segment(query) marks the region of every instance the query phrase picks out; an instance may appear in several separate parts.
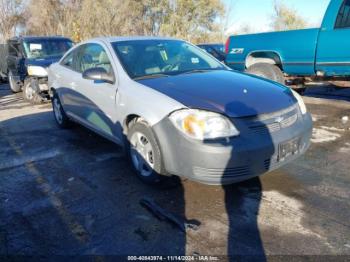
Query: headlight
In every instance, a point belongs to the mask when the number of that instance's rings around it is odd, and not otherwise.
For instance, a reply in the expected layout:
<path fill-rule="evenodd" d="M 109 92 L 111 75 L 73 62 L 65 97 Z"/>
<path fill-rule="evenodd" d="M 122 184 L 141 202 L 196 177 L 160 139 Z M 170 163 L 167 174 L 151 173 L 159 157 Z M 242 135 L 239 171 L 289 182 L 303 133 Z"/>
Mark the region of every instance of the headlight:
<path fill-rule="evenodd" d="M 292 92 L 297 101 L 300 108 L 302 114 L 306 114 L 307 113 L 307 109 L 305 104 L 302 98 L 298 93 L 291 89 Z"/>
<path fill-rule="evenodd" d="M 42 67 L 38 66 L 28 66 L 27 72 L 28 70 L 28 75 L 32 76 L 43 77 L 47 76 L 48 74 L 46 69 Z"/>
<path fill-rule="evenodd" d="M 188 136 L 194 139 L 202 140 L 207 139 L 211 139 L 238 136 L 239 132 L 235 127 L 227 118 L 219 114 L 207 111 L 187 109 L 182 110 L 176 111 L 170 115 L 170 119 L 175 126 L 175 127 Z"/>

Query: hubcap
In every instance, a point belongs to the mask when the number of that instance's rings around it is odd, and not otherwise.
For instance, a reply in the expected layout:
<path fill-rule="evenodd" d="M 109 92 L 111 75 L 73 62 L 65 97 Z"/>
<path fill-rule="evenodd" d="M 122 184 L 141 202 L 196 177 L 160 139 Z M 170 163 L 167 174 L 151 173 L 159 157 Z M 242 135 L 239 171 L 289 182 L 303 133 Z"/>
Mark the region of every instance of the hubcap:
<path fill-rule="evenodd" d="M 57 98 L 56 97 L 53 101 L 53 106 L 55 118 L 56 118 L 57 122 L 61 124 L 63 120 L 63 118 L 61 110 L 61 106 Z"/>
<path fill-rule="evenodd" d="M 9 77 L 8 75 L 10 85 L 12 89 L 14 89 L 15 83 L 14 77 L 13 77 L 12 73 L 9 73 Z"/>
<path fill-rule="evenodd" d="M 143 176 L 147 177 L 151 175 L 153 171 L 154 165 L 154 157 L 153 148 L 147 137 L 143 134 L 139 132 L 135 132 L 132 136 L 131 139 L 130 144 L 131 142 L 130 152 L 133 164 L 136 170 Z"/>
<path fill-rule="evenodd" d="M 28 83 L 25 89 L 25 93 L 26 97 L 28 100 L 32 100 L 34 96 L 34 94 L 35 92 L 30 83 Z"/>

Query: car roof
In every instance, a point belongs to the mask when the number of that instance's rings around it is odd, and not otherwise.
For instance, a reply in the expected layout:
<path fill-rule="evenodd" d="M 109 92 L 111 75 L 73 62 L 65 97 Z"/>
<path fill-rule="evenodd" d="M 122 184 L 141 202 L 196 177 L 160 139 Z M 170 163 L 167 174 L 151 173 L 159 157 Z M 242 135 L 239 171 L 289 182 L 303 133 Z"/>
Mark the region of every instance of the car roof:
<path fill-rule="evenodd" d="M 168 37 L 156 36 L 117 36 L 113 37 L 100 37 L 92 39 L 86 42 L 93 41 L 100 41 L 113 43 L 114 42 L 131 41 L 150 40 L 182 40 L 180 39 Z"/>
<path fill-rule="evenodd" d="M 52 39 L 63 40 L 67 40 L 72 41 L 71 39 L 66 37 L 60 36 L 17 36 L 19 37 L 14 37 L 9 40 L 39 40 Z"/>

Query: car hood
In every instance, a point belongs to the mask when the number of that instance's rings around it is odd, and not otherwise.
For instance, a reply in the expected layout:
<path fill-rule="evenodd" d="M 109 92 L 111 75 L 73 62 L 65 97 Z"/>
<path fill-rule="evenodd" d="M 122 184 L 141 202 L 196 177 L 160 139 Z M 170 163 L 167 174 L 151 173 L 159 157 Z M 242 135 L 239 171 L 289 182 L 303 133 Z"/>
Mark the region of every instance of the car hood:
<path fill-rule="evenodd" d="M 45 68 L 50 66 L 52 64 L 59 61 L 61 57 L 62 56 L 51 56 L 53 57 L 48 57 L 44 59 L 27 59 L 26 61 L 26 65 L 38 66 L 45 67 Z"/>
<path fill-rule="evenodd" d="M 243 117 L 252 116 L 274 112 L 289 107 L 297 102 L 289 88 L 273 82 L 256 77 L 227 70 L 222 70 L 218 71 L 210 71 L 202 73 L 185 74 L 173 76 L 139 80 L 136 82 L 156 90 L 178 101 L 188 107 L 212 111 L 224 114 L 230 117 Z"/>

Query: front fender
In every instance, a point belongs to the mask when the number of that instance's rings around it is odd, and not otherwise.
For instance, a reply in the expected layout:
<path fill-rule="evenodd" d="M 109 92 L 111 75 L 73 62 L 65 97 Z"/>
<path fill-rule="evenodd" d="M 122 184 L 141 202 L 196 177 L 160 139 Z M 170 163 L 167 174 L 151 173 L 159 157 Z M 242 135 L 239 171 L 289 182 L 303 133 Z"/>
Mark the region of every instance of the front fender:
<path fill-rule="evenodd" d="M 153 89 L 133 81 L 131 81 L 120 87 L 118 92 L 116 100 L 118 110 L 120 115 L 119 118 L 124 122 L 128 116 L 135 115 L 142 117 L 151 127 L 158 123 L 167 116 L 174 111 L 182 108 L 186 108 L 186 106 L 179 102 Z"/>

